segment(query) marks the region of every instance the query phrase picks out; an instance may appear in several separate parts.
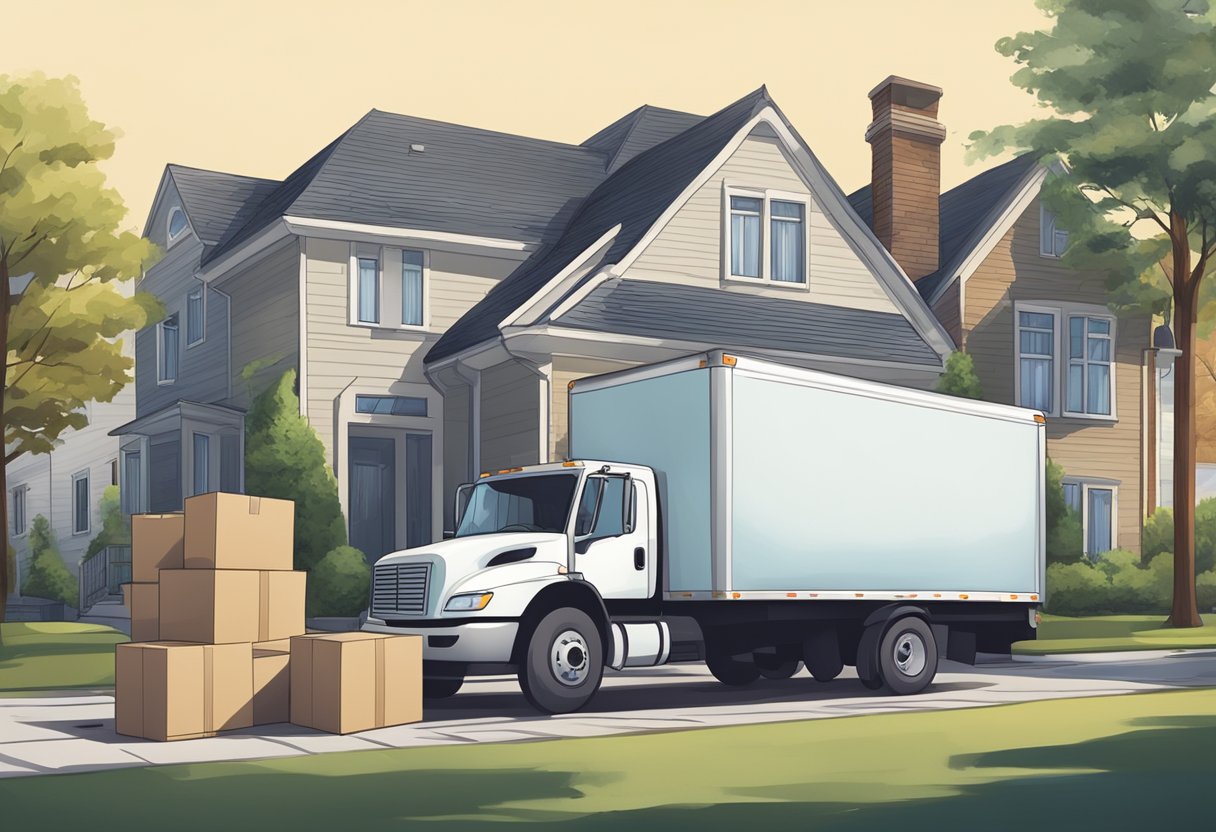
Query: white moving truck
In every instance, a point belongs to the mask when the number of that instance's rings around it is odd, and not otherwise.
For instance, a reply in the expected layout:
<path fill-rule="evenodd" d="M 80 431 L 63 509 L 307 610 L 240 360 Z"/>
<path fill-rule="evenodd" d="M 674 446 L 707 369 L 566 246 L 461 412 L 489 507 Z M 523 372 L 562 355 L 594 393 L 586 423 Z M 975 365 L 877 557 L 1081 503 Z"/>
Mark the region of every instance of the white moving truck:
<path fill-rule="evenodd" d="M 1044 419 L 1034 411 L 874 383 L 716 352 L 577 381 L 569 393 L 571 461 L 499 471 L 461 489 L 455 538 L 383 557 L 375 566 L 367 630 L 424 635 L 425 695 L 452 696 L 468 675 L 515 673 L 528 700 L 543 712 L 571 712 L 591 700 L 606 670 L 703 660 L 716 678 L 729 685 L 791 677 L 803 667 L 824 682 L 850 664 L 866 686 L 907 695 L 930 685 L 941 656 L 973 663 L 976 651 L 1008 652 L 1012 641 L 1034 638 L 1037 611 L 1044 594 Z"/>

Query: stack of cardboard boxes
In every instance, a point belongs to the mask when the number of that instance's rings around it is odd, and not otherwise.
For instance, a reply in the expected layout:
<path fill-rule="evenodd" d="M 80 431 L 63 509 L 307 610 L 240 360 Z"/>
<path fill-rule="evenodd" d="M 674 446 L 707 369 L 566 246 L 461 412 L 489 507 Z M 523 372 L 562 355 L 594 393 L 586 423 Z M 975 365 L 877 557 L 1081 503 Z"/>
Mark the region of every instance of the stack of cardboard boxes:
<path fill-rule="evenodd" d="M 421 639 L 362 633 L 305 635 L 306 572 L 292 571 L 294 508 L 292 502 L 224 493 L 211 493 L 186 499 L 185 513 L 132 516 L 132 583 L 124 587 L 132 624 L 132 642 L 116 647 L 116 725 L 118 733 L 163 741 L 212 736 L 221 731 L 286 721 L 341 733 L 416 721 L 421 718 Z"/>

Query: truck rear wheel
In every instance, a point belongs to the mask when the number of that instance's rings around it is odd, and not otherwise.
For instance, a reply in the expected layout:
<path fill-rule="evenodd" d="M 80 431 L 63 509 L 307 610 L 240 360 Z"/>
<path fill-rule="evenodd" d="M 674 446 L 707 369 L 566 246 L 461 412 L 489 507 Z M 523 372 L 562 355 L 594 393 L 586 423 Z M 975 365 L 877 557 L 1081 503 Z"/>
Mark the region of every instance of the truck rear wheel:
<path fill-rule="evenodd" d="M 519 682 L 524 695 L 533 707 L 547 713 L 567 713 L 575 711 L 587 704 L 598 690 L 603 677 L 604 655 L 599 632 L 591 618 L 579 609 L 561 608 L 546 615 L 532 632 L 525 657 L 519 672 Z"/>
<path fill-rule="evenodd" d="M 766 679 L 773 680 L 783 680 L 791 678 L 803 669 L 803 662 L 796 659 L 783 660 L 777 657 L 771 656 L 764 660 L 757 656 L 756 663 L 761 675 Z"/>
<path fill-rule="evenodd" d="M 880 641 L 878 649 L 878 668 L 883 681 L 891 692 L 901 695 L 917 694 L 927 688 L 935 677 L 938 661 L 938 650 L 932 630 L 928 623 L 916 616 L 905 616 L 892 623 L 886 630 Z"/>
<path fill-rule="evenodd" d="M 706 657 L 706 664 L 712 675 L 722 683 L 731 686 L 741 686 L 749 684 L 757 680 L 762 673 L 750 656 L 738 657 L 712 648 L 707 650 Z"/>
<path fill-rule="evenodd" d="M 803 659 L 811 675 L 819 682 L 828 682 L 834 680 L 843 670 L 843 665 L 838 638 L 835 629 L 825 629 L 814 632 L 805 639 L 803 646 Z"/>

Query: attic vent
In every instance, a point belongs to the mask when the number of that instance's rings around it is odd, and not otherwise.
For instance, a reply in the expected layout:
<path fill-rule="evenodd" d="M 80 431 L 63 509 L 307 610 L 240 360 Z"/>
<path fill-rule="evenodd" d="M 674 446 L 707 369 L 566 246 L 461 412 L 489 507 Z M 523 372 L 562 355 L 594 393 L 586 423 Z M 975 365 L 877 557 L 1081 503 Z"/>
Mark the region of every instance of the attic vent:
<path fill-rule="evenodd" d="M 410 152 L 421 153 L 425 151 L 425 145 L 421 144 L 410 144 Z"/>

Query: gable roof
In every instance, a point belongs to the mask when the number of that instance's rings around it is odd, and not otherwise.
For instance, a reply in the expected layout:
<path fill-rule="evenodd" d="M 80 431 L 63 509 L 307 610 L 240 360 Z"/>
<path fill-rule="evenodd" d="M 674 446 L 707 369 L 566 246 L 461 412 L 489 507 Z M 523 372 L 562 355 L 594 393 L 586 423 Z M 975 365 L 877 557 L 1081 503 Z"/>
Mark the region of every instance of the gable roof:
<path fill-rule="evenodd" d="M 277 181 L 169 164 L 166 170 L 173 181 L 195 234 L 206 245 L 217 245 L 232 230 L 244 224 L 255 205 L 279 185 Z"/>
<path fill-rule="evenodd" d="M 244 226 L 227 237 L 205 262 L 218 258 L 280 217 L 287 216 L 442 232 L 451 232 L 528 242 L 549 240 L 568 218 L 571 204 L 585 196 L 603 177 L 606 154 L 600 150 L 374 110 L 291 174 L 261 202 Z"/>
<path fill-rule="evenodd" d="M 647 105 L 643 105 L 614 122 L 583 142 L 582 146 L 599 150 L 609 155 L 605 170 L 610 174 L 640 153 L 683 132 L 702 120 L 703 116 Z"/>
<path fill-rule="evenodd" d="M 939 199 L 939 269 L 914 282 L 917 289 L 928 302 L 935 300 L 958 272 L 959 268 L 1025 182 L 1037 169 L 1037 156 L 1027 154 L 983 172 L 941 195 Z M 871 185 L 867 185 L 848 196 L 849 203 L 868 226 L 873 225 Z"/>
<path fill-rule="evenodd" d="M 424 358 L 428 364 L 498 336 L 498 323 L 539 290 L 566 265 L 617 224 L 622 227 L 600 261 L 613 264 L 633 248 L 668 207 L 748 121 L 773 102 L 764 86 L 674 137 L 639 154 L 614 172 L 587 197 L 557 241 L 532 255 L 444 333 Z"/>

